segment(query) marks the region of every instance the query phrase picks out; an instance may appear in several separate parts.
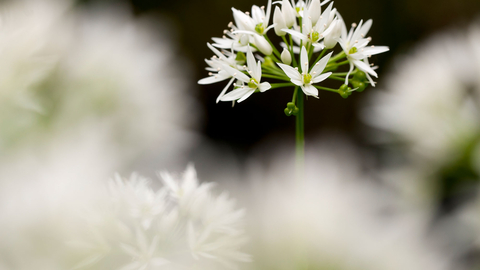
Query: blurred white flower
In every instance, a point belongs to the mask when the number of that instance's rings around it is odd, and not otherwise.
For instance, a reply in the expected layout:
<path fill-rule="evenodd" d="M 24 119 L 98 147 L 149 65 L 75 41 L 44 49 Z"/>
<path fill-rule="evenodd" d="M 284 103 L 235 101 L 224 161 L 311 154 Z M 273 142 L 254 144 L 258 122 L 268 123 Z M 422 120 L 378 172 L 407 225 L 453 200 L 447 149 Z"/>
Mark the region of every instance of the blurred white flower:
<path fill-rule="evenodd" d="M 236 209 L 235 202 L 225 193 L 215 197 L 212 191 L 213 183 L 199 183 L 193 166 L 189 166 L 183 175 L 179 177 L 165 172 L 160 174 L 165 185 L 157 191 L 153 191 L 148 180 L 134 174 L 127 180 L 116 176 L 109 184 L 109 194 L 103 211 L 93 211 L 93 215 L 87 217 L 93 229 L 76 235 L 77 241 L 73 241 L 77 247 L 87 247 L 90 251 L 78 265 L 78 269 L 89 267 L 96 269 L 108 269 L 125 267 L 120 269 L 157 269 L 153 267 L 166 265 L 167 269 L 214 269 L 237 268 L 238 262 L 250 261 L 249 256 L 239 251 L 245 242 L 242 224 L 244 209 Z"/>
<path fill-rule="evenodd" d="M 450 210 L 457 205 L 460 197 L 471 192 L 472 185 L 480 180 L 480 160 L 478 156 L 480 145 L 480 58 L 478 46 L 480 39 L 480 25 L 476 23 L 464 31 L 450 31 L 436 35 L 396 61 L 388 77 L 383 91 L 376 91 L 371 97 L 370 104 L 364 111 L 363 117 L 367 123 L 383 131 L 380 136 L 372 134 L 379 142 L 401 150 L 401 155 L 389 155 L 395 158 L 383 174 L 382 178 L 394 185 L 406 196 L 408 202 L 418 209 L 420 205 L 430 207 L 438 207 L 439 201 Z"/>
<path fill-rule="evenodd" d="M 407 144 L 410 153 L 423 161 L 438 163 L 447 162 L 458 157 L 462 153 L 464 147 L 473 142 L 479 142 L 480 130 L 480 82 L 478 74 L 480 74 L 480 56 L 476 54 L 480 40 L 480 27 L 476 26 L 465 32 L 450 32 L 437 35 L 397 61 L 386 82 L 386 91 L 377 91 L 372 97 L 372 105 L 364 112 L 365 120 L 373 126 L 392 133 L 391 137 Z"/>
<path fill-rule="evenodd" d="M 163 153 L 173 159 L 173 148 L 177 154 L 187 146 L 192 138 L 190 130 L 195 127 L 198 113 L 191 113 L 196 107 L 193 97 L 186 91 L 191 89 L 187 79 L 190 75 L 188 63 L 176 56 L 167 31 L 161 28 L 162 36 L 155 34 L 152 22 L 135 18 L 122 8 L 97 7 L 91 9 L 84 7 L 73 9 L 69 5 L 70 1 L 58 1 L 50 0 L 34 1 L 22 0 L 0 5 L 1 14 L 6 14 L 0 27 L 1 36 L 0 45 L 2 57 L 0 81 L 0 95 L 8 97 L 0 99 L 0 149 L 7 150 L 31 144 L 36 145 L 54 141 L 56 136 L 66 130 L 75 130 L 79 133 L 102 133 L 106 147 L 117 149 L 116 158 L 131 166 L 134 160 L 139 163 L 160 158 L 158 153 Z M 156 24 L 157 29 L 162 24 Z"/>
<path fill-rule="evenodd" d="M 272 162 L 262 163 L 256 159 L 251 162 L 252 166 L 247 175 L 249 187 L 244 198 L 249 204 L 249 231 L 252 237 L 250 253 L 253 257 L 252 269 L 368 269 L 372 270 L 415 269 L 449 269 L 449 256 L 439 252 L 427 236 L 429 220 L 425 216 L 404 212 L 397 207 L 396 197 L 387 190 L 377 186 L 359 167 L 359 154 L 348 147 L 345 141 L 335 139 L 324 141 L 307 149 L 305 178 L 297 182 L 294 173 L 294 160 L 273 150 L 275 158 Z M 362 160 L 368 158 L 362 154 Z M 261 149 L 262 154 L 267 149 Z"/>

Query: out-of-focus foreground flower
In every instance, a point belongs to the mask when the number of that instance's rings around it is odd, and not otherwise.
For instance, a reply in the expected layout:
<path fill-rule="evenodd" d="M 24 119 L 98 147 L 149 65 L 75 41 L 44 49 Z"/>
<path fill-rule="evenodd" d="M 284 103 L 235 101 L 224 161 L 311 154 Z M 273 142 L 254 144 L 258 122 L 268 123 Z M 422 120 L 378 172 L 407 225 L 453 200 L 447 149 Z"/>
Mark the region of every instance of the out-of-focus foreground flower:
<path fill-rule="evenodd" d="M 188 85 L 189 67 L 183 63 L 181 57 L 176 57 L 167 32 L 160 36 L 155 34 L 150 21 L 133 19 L 126 9 L 99 7 L 95 9 L 72 7 L 71 1 L 44 0 L 40 1 L 7 1 L 0 6 L 2 18 L 0 45 L 0 62 L 0 151 L 7 154 L 20 148 L 30 148 L 53 142 L 65 133 L 72 137 L 72 145 L 83 137 L 94 136 L 100 140 L 98 146 L 106 151 L 115 151 L 115 158 L 127 165 L 150 158 L 158 158 L 158 153 L 168 153 L 172 159 L 172 148 L 179 150 L 183 146 L 188 146 L 189 130 L 195 126 L 196 114 L 189 113 L 196 107 L 191 95 L 185 94 Z"/>
<path fill-rule="evenodd" d="M 294 177 L 294 160 L 288 157 L 288 150 L 283 154 L 270 148 L 266 148 L 277 155 L 273 162 L 261 163 L 257 160 L 252 160 L 248 175 L 249 185 L 246 197 L 250 208 L 247 207 L 250 219 L 251 253 L 253 257 L 252 269 L 368 269 L 372 270 L 415 269 L 449 269 L 449 256 L 435 247 L 435 240 L 428 237 L 429 227 L 429 217 L 415 212 L 405 212 L 394 193 L 380 187 L 361 170 L 359 161 L 360 154 L 350 148 L 344 140 L 330 139 L 318 144 L 313 143 L 306 156 L 306 175 L 300 182 Z M 362 159 L 368 158 L 362 154 Z"/>
<path fill-rule="evenodd" d="M 165 172 L 160 174 L 164 186 L 156 191 L 152 189 L 150 181 L 134 173 L 128 180 L 117 176 L 108 183 L 108 188 L 97 182 L 88 185 L 74 186 L 62 190 L 63 195 L 57 193 L 55 187 L 45 182 L 30 189 L 25 189 L 21 195 L 34 194 L 35 205 L 29 208 L 24 205 L 14 205 L 15 210 L 24 212 L 17 214 L 5 215 L 6 211 L 2 211 L 4 218 L 0 222 L 2 226 L 0 249 L 0 269 L 51 269 L 157 269 L 162 266 L 168 269 L 235 269 L 238 263 L 250 261 L 250 256 L 239 251 L 245 242 L 243 227 L 244 210 L 236 208 L 235 202 L 225 192 L 218 196 L 212 191 L 213 183 L 199 183 L 194 167 L 189 166 L 183 175 L 177 176 Z M 49 205 L 48 195 L 52 195 L 62 199 Z M 42 197 L 35 188 L 50 189 Z"/>

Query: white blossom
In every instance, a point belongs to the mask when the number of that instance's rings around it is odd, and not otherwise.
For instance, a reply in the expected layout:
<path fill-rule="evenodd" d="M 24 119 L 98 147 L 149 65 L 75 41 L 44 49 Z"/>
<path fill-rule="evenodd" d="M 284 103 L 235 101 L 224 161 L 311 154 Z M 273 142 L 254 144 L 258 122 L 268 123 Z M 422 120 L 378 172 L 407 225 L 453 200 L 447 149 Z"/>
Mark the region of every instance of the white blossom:
<path fill-rule="evenodd" d="M 375 86 L 375 83 L 370 76 L 378 77 L 378 75 L 370 65 L 368 59 L 369 56 L 374 55 L 388 51 L 390 49 L 385 46 L 367 46 L 371 40 L 371 38 L 366 36 L 371 27 L 373 21 L 371 19 L 363 24 L 363 20 L 356 26 L 354 24 L 348 33 L 347 32 L 346 26 L 342 19 L 339 20 L 342 22 L 342 33 L 340 39 L 338 41 L 350 62 L 350 68 L 349 73 L 353 71 L 354 66 L 365 73 L 372 86 Z M 348 84 L 348 74 L 345 83 Z"/>
<path fill-rule="evenodd" d="M 300 64 L 302 73 L 295 69 L 290 66 L 284 64 L 278 63 L 278 64 L 291 80 L 295 85 L 300 86 L 305 95 L 311 96 L 318 97 L 318 91 L 312 84 L 321 82 L 330 76 L 333 72 L 322 73 L 326 66 L 330 58 L 332 53 L 330 53 L 321 59 L 310 69 L 309 66 L 308 54 L 305 48 L 306 47 L 302 47 Z"/>

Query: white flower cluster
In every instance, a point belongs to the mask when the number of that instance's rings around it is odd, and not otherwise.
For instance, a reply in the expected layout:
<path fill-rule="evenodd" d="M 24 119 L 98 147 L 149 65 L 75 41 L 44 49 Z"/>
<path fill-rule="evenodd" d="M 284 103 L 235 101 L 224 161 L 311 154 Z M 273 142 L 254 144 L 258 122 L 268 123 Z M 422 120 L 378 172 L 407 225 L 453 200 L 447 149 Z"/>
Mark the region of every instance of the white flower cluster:
<path fill-rule="evenodd" d="M 480 41 L 480 26 L 476 23 L 467 31 L 458 31 L 440 34 L 416 48 L 413 52 L 397 60 L 391 75 L 386 80 L 385 91 L 377 92 L 372 96 L 371 104 L 365 111 L 365 120 L 371 125 L 390 133 L 389 140 L 399 141 L 406 145 L 409 156 L 415 164 L 422 166 L 428 171 L 432 171 L 436 168 L 459 161 L 467 162 L 466 166 L 473 166 L 480 175 L 480 82 L 479 78 L 480 70 L 480 51 L 478 45 Z"/>
<path fill-rule="evenodd" d="M 372 24 L 372 20 L 362 21 L 357 25 L 353 24 L 349 32 L 342 18 L 332 2 L 322 12 L 322 7 L 331 1 L 309 0 L 305 1 L 284 0 L 273 3 L 269 0 L 267 6 L 253 6 L 251 12 L 245 12 L 232 8 L 235 23 L 229 23 L 229 29 L 224 31 L 224 38 L 213 38 L 214 44 L 206 44 L 215 54 L 212 58 L 206 60 L 209 77 L 200 80 L 198 84 L 210 84 L 228 80 L 227 84 L 218 97 L 216 101 L 236 101 L 241 102 L 256 92 L 264 92 L 270 89 L 285 87 L 301 88 L 305 95 L 318 97 L 318 89 L 336 92 L 346 99 L 354 90 L 363 91 L 368 83 L 376 85 L 370 76 L 378 77 L 368 58 L 373 55 L 388 51 L 388 47 L 383 46 L 377 47 L 368 45 L 372 39 L 366 36 Z M 346 82 L 338 90 L 316 85 L 328 78 Z M 277 38 L 284 39 L 280 45 L 284 48 L 281 53 L 266 34 L 273 28 Z M 332 57 L 333 50 L 337 43 L 341 44 L 342 51 Z M 335 72 L 340 67 L 349 64 L 349 72 Z M 276 83 L 260 82 L 264 78 L 274 79 L 285 83 Z M 233 83 L 235 89 L 226 93 Z M 273 20 L 269 20 L 273 9 Z M 299 60 L 295 54 L 300 54 Z M 354 89 L 348 86 L 350 82 Z"/>
<path fill-rule="evenodd" d="M 89 222 L 88 230 L 76 235 L 78 239 L 69 243 L 84 253 L 84 259 L 77 264 L 76 269 L 158 269 L 163 266 L 167 269 L 235 269 L 237 262 L 250 262 L 250 256 L 238 251 L 246 241 L 242 227 L 244 209 L 236 209 L 235 203 L 226 192 L 216 197 L 212 192 L 213 183 L 199 183 L 194 166 L 189 166 L 183 175 L 178 177 L 165 172 L 159 174 L 164 186 L 156 191 L 152 190 L 149 180 L 134 174 L 128 180 L 117 176 L 109 182 L 109 198 L 102 211 L 93 210 L 87 218 Z"/>
<path fill-rule="evenodd" d="M 1 24 L 0 29 L 0 110 L 0 153 L 13 148 L 17 149 L 29 144 L 36 145 L 57 141 L 65 133 L 71 133 L 86 137 L 91 136 L 102 137 L 104 148 L 116 149 L 116 157 L 124 162 L 132 163 L 132 159 L 146 158 L 182 145 L 188 145 L 189 129 L 195 126 L 195 118 L 185 116 L 196 107 L 193 97 L 181 93 L 187 88 L 188 80 L 178 80 L 179 76 L 188 77 L 188 65 L 171 53 L 173 47 L 169 38 L 158 38 L 147 19 L 134 19 L 127 10 L 120 8 L 98 7 L 94 9 L 87 6 L 74 7 L 73 0 L 19 0 L 5 2 L 0 5 Z M 182 72 L 177 71 L 182 64 Z"/>

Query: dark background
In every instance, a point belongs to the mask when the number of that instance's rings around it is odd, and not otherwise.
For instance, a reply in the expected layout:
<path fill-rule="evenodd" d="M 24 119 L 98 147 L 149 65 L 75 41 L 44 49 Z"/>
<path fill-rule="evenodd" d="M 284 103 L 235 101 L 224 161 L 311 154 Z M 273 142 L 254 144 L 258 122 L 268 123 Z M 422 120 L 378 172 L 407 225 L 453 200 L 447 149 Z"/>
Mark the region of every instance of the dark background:
<path fill-rule="evenodd" d="M 367 141 L 361 134 L 362 124 L 358 117 L 358 109 L 370 91 L 380 91 L 382 84 L 382 76 L 391 64 L 395 56 L 407 52 L 410 48 L 430 35 L 445 29 L 466 27 L 480 15 L 480 0 L 401 0 L 397 1 L 375 0 L 366 0 L 358 1 L 335 1 L 334 5 L 342 15 L 347 24 L 372 18 L 374 23 L 369 33 L 373 40 L 371 44 L 389 46 L 391 51 L 373 58 L 373 62 L 379 66 L 379 83 L 377 89 L 368 89 L 362 93 L 355 93 L 347 99 L 343 99 L 338 94 L 320 91 L 320 99 L 309 99 L 306 104 L 306 115 L 305 124 L 307 140 L 309 135 L 317 135 L 328 130 L 347 134 L 360 145 Z M 216 98 L 224 86 L 224 82 L 200 87 L 197 95 L 205 110 L 202 131 L 205 136 L 217 142 L 226 144 L 245 154 L 259 143 L 272 136 L 291 136 L 293 145 L 294 127 L 294 117 L 286 117 L 282 111 L 291 99 L 293 89 L 278 89 L 255 96 L 232 108 L 230 102 L 215 103 Z M 101 2 L 130 5 L 136 14 L 153 16 L 171 22 L 173 29 L 169 30 L 174 33 L 180 42 L 179 51 L 193 63 L 194 75 L 197 80 L 207 76 L 204 59 L 213 55 L 206 45 L 212 37 L 221 37 L 222 32 L 233 19 L 231 6 L 246 12 L 255 4 L 259 6 L 267 4 L 267 0 L 183 0 L 84 0 L 79 3 L 94 3 Z M 337 88 L 341 85 L 331 85 Z"/>

